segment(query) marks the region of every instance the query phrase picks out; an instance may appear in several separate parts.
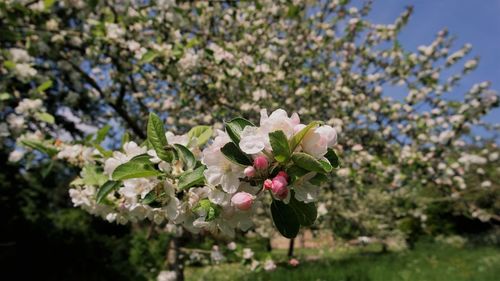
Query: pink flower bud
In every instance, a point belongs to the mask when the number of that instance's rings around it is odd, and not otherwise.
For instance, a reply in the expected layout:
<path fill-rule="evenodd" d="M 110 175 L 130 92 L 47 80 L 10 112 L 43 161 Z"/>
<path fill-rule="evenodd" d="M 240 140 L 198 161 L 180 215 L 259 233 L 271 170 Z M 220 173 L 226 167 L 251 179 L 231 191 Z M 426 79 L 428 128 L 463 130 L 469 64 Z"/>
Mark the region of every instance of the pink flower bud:
<path fill-rule="evenodd" d="M 289 180 L 289 177 L 287 173 L 285 171 L 281 171 L 276 175 L 279 176 L 284 177 L 288 183 Z"/>
<path fill-rule="evenodd" d="M 294 267 L 298 266 L 300 262 L 295 258 L 293 258 L 289 260 L 289 264 L 293 267 Z"/>
<path fill-rule="evenodd" d="M 251 208 L 253 201 L 253 197 L 250 193 L 244 192 L 238 192 L 232 197 L 231 201 L 234 206 L 240 210 L 247 210 Z"/>
<path fill-rule="evenodd" d="M 267 190 L 271 189 L 272 185 L 272 180 L 270 179 L 266 179 L 264 182 L 264 188 Z"/>
<path fill-rule="evenodd" d="M 287 187 L 287 183 L 288 184 L 285 178 L 281 176 L 276 176 L 272 181 L 272 185 L 271 190 L 276 197 L 280 199 L 285 199 L 287 196 L 289 191 Z"/>
<path fill-rule="evenodd" d="M 245 168 L 244 171 L 245 176 L 249 178 L 254 177 L 256 172 L 255 168 L 253 166 L 249 166 Z"/>
<path fill-rule="evenodd" d="M 265 169 L 267 168 L 269 163 L 268 162 L 267 158 L 264 156 L 258 156 L 254 161 L 254 166 L 255 168 L 260 170 Z"/>

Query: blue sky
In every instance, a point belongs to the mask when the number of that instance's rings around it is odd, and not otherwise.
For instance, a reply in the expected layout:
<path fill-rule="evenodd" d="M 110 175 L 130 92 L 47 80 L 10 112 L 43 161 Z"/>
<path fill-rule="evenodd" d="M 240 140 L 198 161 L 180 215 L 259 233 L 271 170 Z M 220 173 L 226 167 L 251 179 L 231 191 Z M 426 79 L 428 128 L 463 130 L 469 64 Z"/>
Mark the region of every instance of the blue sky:
<path fill-rule="evenodd" d="M 484 81 L 491 81 L 493 90 L 500 91 L 500 0 L 379 0 L 374 0 L 373 9 L 368 19 L 377 23 L 392 23 L 397 16 L 403 11 L 405 7 L 410 5 L 414 6 L 414 12 L 408 24 L 402 32 L 399 38 L 405 49 L 414 50 L 421 45 L 427 45 L 433 41 L 437 32 L 446 27 L 452 36 L 456 36 L 455 47 L 459 48 L 466 43 L 471 43 L 473 47 L 470 57 L 480 56 L 479 67 L 472 73 L 465 77 L 457 91 L 462 95 L 473 83 Z M 500 123 L 500 109 L 498 108 L 487 116 L 485 120 L 494 123 Z"/>

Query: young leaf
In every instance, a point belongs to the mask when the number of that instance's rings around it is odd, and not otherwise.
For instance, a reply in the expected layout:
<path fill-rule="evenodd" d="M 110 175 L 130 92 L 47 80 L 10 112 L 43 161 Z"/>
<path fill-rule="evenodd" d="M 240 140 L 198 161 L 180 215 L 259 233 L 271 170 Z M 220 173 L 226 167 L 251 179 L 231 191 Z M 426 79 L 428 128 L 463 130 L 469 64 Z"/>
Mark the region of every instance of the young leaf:
<path fill-rule="evenodd" d="M 298 201 L 294 196 L 293 192 L 292 192 L 289 204 L 294 211 L 299 221 L 300 225 L 305 226 L 311 226 L 315 221 L 317 217 L 317 209 L 314 203 L 305 203 L 301 201 Z"/>
<path fill-rule="evenodd" d="M 205 166 L 201 166 L 196 169 L 192 171 L 186 172 L 179 177 L 178 187 L 181 190 L 197 185 L 205 183 L 204 182 L 204 174 Z"/>
<path fill-rule="evenodd" d="M 226 123 L 226 130 L 228 134 L 231 139 L 235 144 L 239 144 L 240 139 L 240 135 L 243 130 L 246 126 L 255 126 L 253 123 L 243 118 L 236 118 Z"/>
<path fill-rule="evenodd" d="M 196 137 L 198 146 L 202 146 L 204 144 L 209 140 L 213 133 L 212 127 L 208 126 L 194 126 L 188 133 L 188 137 L 191 139 Z"/>
<path fill-rule="evenodd" d="M 322 163 L 317 160 L 313 157 L 308 154 L 300 152 L 299 152 L 292 154 L 292 159 L 295 164 L 300 167 L 309 171 L 324 173 L 325 169 Z"/>
<path fill-rule="evenodd" d="M 95 165 L 88 165 L 83 167 L 81 175 L 82 175 L 82 179 L 83 183 L 87 185 L 91 185 L 100 186 L 106 182 L 107 178 Z"/>
<path fill-rule="evenodd" d="M 123 136 L 122 134 L 121 142 L 121 146 L 123 147 L 125 143 L 129 142 L 130 138 L 130 135 L 126 132 L 124 132 Z"/>
<path fill-rule="evenodd" d="M 58 153 L 58 150 L 55 148 L 51 146 L 46 145 L 43 143 L 38 141 L 25 139 L 21 141 L 22 144 L 33 149 L 38 150 L 43 153 L 47 154 L 50 157 L 52 157 Z"/>
<path fill-rule="evenodd" d="M 295 212 L 292 207 L 278 200 L 273 200 L 271 207 L 271 212 L 274 224 L 280 233 L 285 237 L 291 239 L 296 237 L 299 231 L 300 227 L 300 223 Z"/>
<path fill-rule="evenodd" d="M 108 180 L 110 181 L 106 181 L 98 190 L 96 196 L 96 201 L 98 204 L 102 202 L 103 199 L 111 192 L 119 188 L 121 184 L 121 182 L 119 181 L 114 181 Z"/>
<path fill-rule="evenodd" d="M 235 143 L 231 142 L 229 142 L 221 148 L 221 151 L 227 159 L 237 164 L 245 166 L 251 166 L 252 164 L 252 160 L 244 153 L 241 150 Z"/>
<path fill-rule="evenodd" d="M 121 180 L 134 178 L 145 177 L 152 177 L 162 175 L 162 172 L 155 169 L 151 162 L 149 160 L 149 156 L 145 154 L 134 157 L 128 162 L 118 166 L 113 172 L 112 177 L 115 180 Z"/>
<path fill-rule="evenodd" d="M 312 122 L 300 131 L 293 136 L 290 140 L 290 148 L 291 152 L 294 152 L 296 148 L 297 147 L 308 132 L 310 130 L 318 126 L 318 125 L 322 123 L 318 121 L 314 121 Z"/>
<path fill-rule="evenodd" d="M 288 141 L 283 131 L 279 130 L 274 132 L 269 133 L 269 138 L 271 146 L 273 150 L 274 157 L 278 162 L 282 163 L 288 160 L 291 154 L 291 153 Z"/>
<path fill-rule="evenodd" d="M 327 158 L 333 168 L 339 168 L 340 166 L 340 162 L 338 157 L 336 153 L 333 149 L 329 148 L 325 156 L 325 158 Z"/>
<path fill-rule="evenodd" d="M 163 160 L 167 162 L 172 162 L 173 158 L 172 154 L 167 152 L 165 148 L 168 143 L 166 138 L 164 129 L 163 124 L 159 116 L 152 112 L 150 112 L 147 128 L 147 137 L 149 142 L 152 146 L 156 152 L 158 157 Z"/>
<path fill-rule="evenodd" d="M 220 213 L 221 207 L 211 202 L 210 201 L 210 200 L 205 198 L 205 199 L 200 200 L 198 204 L 193 209 L 194 213 L 201 209 L 202 211 L 203 209 L 206 214 L 205 221 L 211 221 L 218 217 L 219 213 Z"/>
<path fill-rule="evenodd" d="M 325 159 L 321 159 L 317 161 L 322 165 L 324 171 L 328 173 L 332 171 L 333 168 L 331 164 Z"/>
<path fill-rule="evenodd" d="M 41 93 L 50 88 L 51 86 L 52 88 L 53 82 L 51 80 L 47 80 L 36 88 L 37 92 Z"/>
<path fill-rule="evenodd" d="M 156 192 L 157 191 L 153 190 L 147 194 L 142 200 L 142 203 L 148 205 L 156 200 Z"/>
<path fill-rule="evenodd" d="M 140 61 L 142 63 L 149 63 L 153 61 L 159 54 L 155 51 L 149 50 L 151 51 L 147 51 L 142 57 Z"/>
<path fill-rule="evenodd" d="M 50 124 L 54 124 L 55 121 L 54 116 L 48 113 L 44 112 L 40 113 L 40 112 L 35 114 L 36 119 L 38 119 L 40 121 Z"/>
<path fill-rule="evenodd" d="M 106 137 L 108 133 L 111 128 L 110 124 L 106 125 L 102 128 L 97 131 L 96 136 L 94 142 L 96 144 L 100 144 Z"/>
<path fill-rule="evenodd" d="M 179 144 L 175 144 L 173 145 L 179 156 L 181 161 L 183 162 L 186 167 L 187 170 L 190 170 L 194 168 L 196 164 L 196 159 L 192 152 L 187 148 L 184 146 Z"/>

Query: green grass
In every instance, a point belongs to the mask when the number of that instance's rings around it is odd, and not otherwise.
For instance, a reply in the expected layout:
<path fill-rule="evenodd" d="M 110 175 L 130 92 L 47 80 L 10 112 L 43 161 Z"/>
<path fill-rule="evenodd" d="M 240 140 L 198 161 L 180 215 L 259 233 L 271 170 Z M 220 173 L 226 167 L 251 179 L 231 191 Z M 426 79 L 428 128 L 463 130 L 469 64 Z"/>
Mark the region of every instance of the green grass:
<path fill-rule="evenodd" d="M 400 280 L 423 281 L 495 281 L 500 280 L 500 249 L 486 246 L 457 248 L 440 244 L 418 244 L 414 250 L 395 253 L 382 254 L 374 247 L 362 250 L 345 249 L 319 251 L 312 249 L 298 250 L 297 254 L 302 262 L 297 268 L 292 268 L 285 264 L 285 251 L 277 251 L 272 253 L 275 260 L 282 261 L 274 272 L 252 272 L 243 265 L 234 263 L 215 266 L 199 267 L 187 267 L 186 272 L 186 279 L 190 281 L 201 280 L 222 280 L 247 280 L 251 281 L 266 280 L 319 280 L 346 281 L 391 281 Z M 320 258 L 315 261 L 305 261 L 305 257 L 313 257 Z"/>

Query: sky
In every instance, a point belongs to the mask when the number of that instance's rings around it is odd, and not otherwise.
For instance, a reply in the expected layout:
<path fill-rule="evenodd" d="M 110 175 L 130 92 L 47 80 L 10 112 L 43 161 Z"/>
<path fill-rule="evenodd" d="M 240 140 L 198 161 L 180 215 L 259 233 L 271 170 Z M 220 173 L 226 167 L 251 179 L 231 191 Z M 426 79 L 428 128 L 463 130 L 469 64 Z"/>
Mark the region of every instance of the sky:
<path fill-rule="evenodd" d="M 397 16 L 408 6 L 414 6 L 414 12 L 407 25 L 401 33 L 399 38 L 404 48 L 414 51 L 418 46 L 430 44 L 434 39 L 438 31 L 447 28 L 450 34 L 456 37 L 455 47 L 459 48 L 466 43 L 472 44 L 473 48 L 468 58 L 479 56 L 480 60 L 478 68 L 464 78 L 457 90 L 462 94 L 469 89 L 475 83 L 485 81 L 491 81 L 493 90 L 500 91 L 500 0 L 374 0 L 372 11 L 368 17 L 373 23 L 392 23 Z M 500 111 L 498 107 L 484 119 L 493 123 L 500 123 Z"/>

